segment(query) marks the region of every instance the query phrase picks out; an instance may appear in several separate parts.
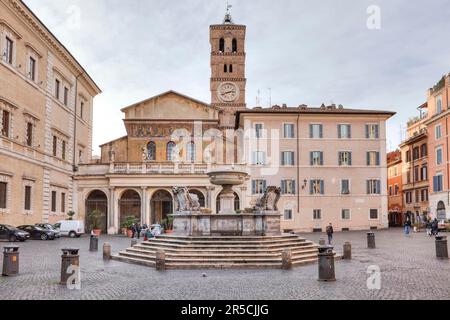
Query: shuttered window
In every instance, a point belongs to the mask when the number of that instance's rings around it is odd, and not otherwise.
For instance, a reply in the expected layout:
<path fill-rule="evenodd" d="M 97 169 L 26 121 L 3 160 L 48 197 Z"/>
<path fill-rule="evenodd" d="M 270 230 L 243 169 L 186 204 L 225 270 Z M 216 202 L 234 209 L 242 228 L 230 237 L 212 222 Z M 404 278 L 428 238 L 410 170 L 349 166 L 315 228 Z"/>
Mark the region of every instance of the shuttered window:
<path fill-rule="evenodd" d="M 0 209 L 6 209 L 7 207 L 7 192 L 8 184 L 5 182 L 0 182 Z"/>
<path fill-rule="evenodd" d="M 26 211 L 30 211 L 31 209 L 31 193 L 32 189 L 31 186 L 25 186 L 25 199 L 24 208 Z"/>

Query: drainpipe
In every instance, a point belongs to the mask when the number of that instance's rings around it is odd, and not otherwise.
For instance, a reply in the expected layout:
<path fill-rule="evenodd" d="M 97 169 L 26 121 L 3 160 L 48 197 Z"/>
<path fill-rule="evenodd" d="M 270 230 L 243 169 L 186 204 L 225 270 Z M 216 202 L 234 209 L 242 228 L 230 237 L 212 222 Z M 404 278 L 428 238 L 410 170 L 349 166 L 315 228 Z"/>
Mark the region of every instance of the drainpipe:
<path fill-rule="evenodd" d="M 77 125 L 77 115 L 78 95 L 78 79 L 84 74 L 84 70 L 76 77 L 75 88 L 75 96 L 74 117 L 74 126 L 73 145 L 73 172 L 77 172 L 78 171 L 78 167 L 76 165 L 76 149 Z"/>
<path fill-rule="evenodd" d="M 300 149 L 300 142 L 299 135 L 300 131 L 299 128 L 300 112 L 297 117 L 297 161 L 297 204 L 298 212 L 300 212 L 300 189 L 301 191 L 300 184 L 300 157 L 299 153 Z"/>

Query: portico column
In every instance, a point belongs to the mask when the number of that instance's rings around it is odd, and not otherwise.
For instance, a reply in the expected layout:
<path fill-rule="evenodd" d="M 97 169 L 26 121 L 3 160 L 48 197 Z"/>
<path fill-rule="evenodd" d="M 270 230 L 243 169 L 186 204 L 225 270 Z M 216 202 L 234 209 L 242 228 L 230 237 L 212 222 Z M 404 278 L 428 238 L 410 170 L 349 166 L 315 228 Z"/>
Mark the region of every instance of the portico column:
<path fill-rule="evenodd" d="M 109 195 L 108 200 L 109 198 L 108 205 L 108 234 L 112 235 L 117 233 L 115 217 L 116 209 L 114 204 L 115 202 L 115 189 L 116 188 L 113 187 L 109 188 Z"/>
<path fill-rule="evenodd" d="M 214 206 L 215 206 L 213 198 L 213 193 L 215 189 L 215 187 L 213 186 L 208 186 L 207 189 L 207 197 L 206 202 L 207 200 L 206 207 L 209 209 L 213 210 L 213 213 L 215 210 Z"/>
<path fill-rule="evenodd" d="M 118 234 L 120 233 L 120 212 L 119 207 L 118 190 L 115 188 L 114 187 L 113 193 L 113 197 L 114 217 L 114 224 L 113 228 L 115 229 L 115 233 Z"/>
<path fill-rule="evenodd" d="M 141 187 L 142 193 L 141 213 L 141 223 L 144 224 L 150 225 L 150 219 L 149 208 L 148 201 L 149 203 L 148 196 L 148 187 Z"/>

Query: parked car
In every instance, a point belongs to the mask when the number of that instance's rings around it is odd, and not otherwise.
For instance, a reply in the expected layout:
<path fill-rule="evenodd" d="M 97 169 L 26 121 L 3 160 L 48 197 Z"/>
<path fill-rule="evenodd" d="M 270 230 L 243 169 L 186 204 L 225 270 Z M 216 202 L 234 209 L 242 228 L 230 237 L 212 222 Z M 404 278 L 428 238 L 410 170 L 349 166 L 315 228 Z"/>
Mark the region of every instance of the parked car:
<path fill-rule="evenodd" d="M 30 238 L 30 234 L 17 228 L 7 225 L 0 225 L 0 239 L 5 240 L 9 240 L 10 242 L 14 242 L 19 241 L 23 242 L 29 239 Z"/>
<path fill-rule="evenodd" d="M 155 237 L 161 235 L 163 233 L 163 229 L 161 225 L 157 224 L 153 224 L 155 225 L 151 225 L 150 228 L 152 232 Z"/>
<path fill-rule="evenodd" d="M 19 226 L 18 229 L 19 229 L 26 232 L 30 234 L 30 238 L 34 240 L 44 240 L 42 241 L 50 240 L 54 240 L 55 238 L 55 233 L 52 231 L 47 230 L 36 226 L 30 225 L 22 225 L 24 226 Z"/>
<path fill-rule="evenodd" d="M 73 220 L 65 220 L 59 222 L 53 226 L 55 230 L 59 231 L 61 236 L 67 236 L 71 238 L 75 238 L 76 237 L 78 238 L 85 234 L 85 228 L 84 223 L 83 221 Z"/>
<path fill-rule="evenodd" d="M 61 236 L 60 232 L 59 231 L 55 229 L 53 225 L 46 223 L 48 224 L 43 223 L 45 224 L 35 224 L 35 226 L 51 231 L 55 233 L 55 238 L 60 238 Z"/>

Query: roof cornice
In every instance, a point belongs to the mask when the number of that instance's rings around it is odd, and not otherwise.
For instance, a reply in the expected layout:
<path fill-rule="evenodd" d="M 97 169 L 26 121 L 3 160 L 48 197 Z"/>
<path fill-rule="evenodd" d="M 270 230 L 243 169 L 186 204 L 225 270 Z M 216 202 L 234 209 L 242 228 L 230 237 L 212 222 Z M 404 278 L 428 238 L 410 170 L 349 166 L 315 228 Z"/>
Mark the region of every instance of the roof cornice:
<path fill-rule="evenodd" d="M 86 82 L 88 83 L 96 94 L 101 93 L 101 89 L 98 86 L 80 64 L 69 51 L 53 34 L 22 0 L 0 0 L 10 7 L 15 14 L 50 47 L 60 57 L 74 70 L 76 74 L 84 74 Z"/>

